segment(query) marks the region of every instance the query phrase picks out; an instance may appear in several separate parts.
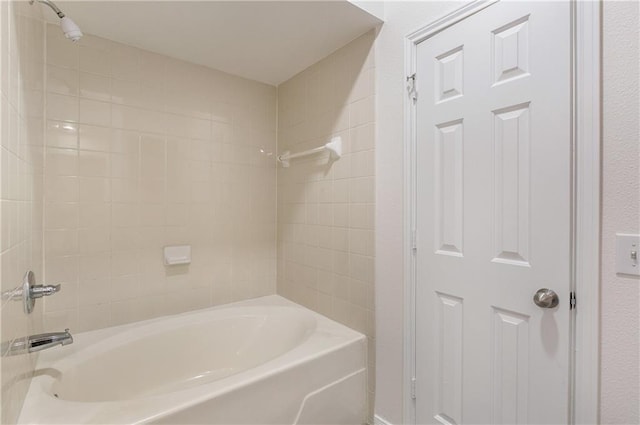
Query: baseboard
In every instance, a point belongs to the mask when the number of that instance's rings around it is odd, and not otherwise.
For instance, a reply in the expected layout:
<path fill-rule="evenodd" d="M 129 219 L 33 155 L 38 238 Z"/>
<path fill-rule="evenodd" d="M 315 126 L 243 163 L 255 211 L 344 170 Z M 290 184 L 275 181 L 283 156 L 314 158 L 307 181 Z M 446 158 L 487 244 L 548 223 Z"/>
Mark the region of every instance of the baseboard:
<path fill-rule="evenodd" d="M 374 415 L 374 418 L 373 425 L 392 425 L 391 423 L 382 417 L 378 415 Z"/>

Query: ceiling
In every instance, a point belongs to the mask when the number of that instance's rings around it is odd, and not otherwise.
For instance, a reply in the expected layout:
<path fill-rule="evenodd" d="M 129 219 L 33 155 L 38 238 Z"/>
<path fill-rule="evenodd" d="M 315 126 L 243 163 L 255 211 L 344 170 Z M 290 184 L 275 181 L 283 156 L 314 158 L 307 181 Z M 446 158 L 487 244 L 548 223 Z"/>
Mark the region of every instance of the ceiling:
<path fill-rule="evenodd" d="M 313 1 L 60 1 L 56 4 L 87 33 L 262 82 L 277 85 L 383 22 L 347 0 L 317 2 Z M 56 15 L 45 10 L 45 15 L 55 22 Z"/>

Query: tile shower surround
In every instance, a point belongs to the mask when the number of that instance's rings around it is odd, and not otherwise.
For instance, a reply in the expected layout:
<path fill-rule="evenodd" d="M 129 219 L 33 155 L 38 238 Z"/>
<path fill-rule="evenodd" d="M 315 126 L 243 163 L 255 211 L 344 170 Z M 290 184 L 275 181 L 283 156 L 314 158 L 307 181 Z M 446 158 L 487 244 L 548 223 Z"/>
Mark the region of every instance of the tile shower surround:
<path fill-rule="evenodd" d="M 277 292 L 373 337 L 374 75 L 372 51 L 373 32 L 359 38 L 277 88 L 88 35 L 75 45 L 66 41 L 56 26 L 39 22 L 31 36 L 40 41 L 38 62 L 40 82 L 32 127 L 38 129 L 29 183 L 34 186 L 27 203 L 32 210 L 35 263 L 31 267 L 46 282 L 64 282 L 64 291 L 43 301 L 25 333 L 41 332 L 43 303 L 45 331 L 69 327 L 77 332 L 150 318 Z M 344 157 L 329 166 L 324 156 L 294 164 L 289 170 L 276 169 L 276 122 L 280 133 L 281 151 L 313 148 L 335 134 L 344 138 Z M 192 243 L 194 256 L 191 266 L 164 268 L 160 249 L 166 244 Z M 16 421 L 25 388 L 3 391 L 3 420 Z M 26 376 L 33 366 L 33 356 L 23 365 Z M 370 339 L 369 364 L 374 365 L 373 343 Z M 3 211 L 11 207 L 3 191 Z M 372 401 L 374 384 L 371 376 L 369 386 Z M 276 264 L 280 275 L 276 286 Z"/>
<path fill-rule="evenodd" d="M 76 45 L 65 39 L 57 26 L 47 25 L 47 87 L 45 174 L 45 271 L 49 282 L 64 282 L 62 292 L 45 300 L 45 322 L 47 330 L 70 328 L 79 332 L 276 293 L 276 172 L 274 156 L 276 145 L 276 88 L 86 34 Z M 162 246 L 191 243 L 194 255 L 190 266 L 163 266 Z"/>
<path fill-rule="evenodd" d="M 0 1 L 0 222 L 0 278 L 2 283 L 1 292 L 10 291 L 21 283 L 26 270 L 32 269 L 40 278 L 43 272 L 42 231 L 43 206 L 42 202 L 44 125 L 44 85 L 45 25 L 39 9 L 30 7 L 27 2 L 14 2 Z M 37 359 L 36 354 L 1 358 L 0 423 L 15 423 L 23 403 Z M 31 315 L 25 316 L 21 302 L 3 299 L 0 303 L 1 342 L 9 342 L 16 338 L 42 331 L 42 304 L 38 304 Z"/>
<path fill-rule="evenodd" d="M 373 405 L 375 355 L 374 292 L 374 190 L 375 178 L 374 155 L 375 122 L 374 57 L 373 46 L 375 35 L 372 30 L 279 86 L 278 91 L 278 152 L 296 152 L 322 145 L 335 135 L 343 139 L 343 157 L 331 164 L 327 154 L 292 161 L 290 168 L 278 167 L 278 293 L 367 335 L 369 339 L 369 399 Z"/>

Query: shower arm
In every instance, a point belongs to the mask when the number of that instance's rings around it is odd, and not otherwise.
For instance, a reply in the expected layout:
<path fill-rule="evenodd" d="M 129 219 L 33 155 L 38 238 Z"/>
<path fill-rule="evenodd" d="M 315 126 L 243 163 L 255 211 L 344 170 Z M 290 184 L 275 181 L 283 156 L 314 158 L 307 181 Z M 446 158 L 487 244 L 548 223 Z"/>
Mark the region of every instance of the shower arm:
<path fill-rule="evenodd" d="M 65 15 L 52 1 L 48 0 L 30 0 L 29 2 L 32 6 L 36 1 L 38 2 L 46 5 L 50 7 L 57 15 L 61 19 L 65 17 Z"/>

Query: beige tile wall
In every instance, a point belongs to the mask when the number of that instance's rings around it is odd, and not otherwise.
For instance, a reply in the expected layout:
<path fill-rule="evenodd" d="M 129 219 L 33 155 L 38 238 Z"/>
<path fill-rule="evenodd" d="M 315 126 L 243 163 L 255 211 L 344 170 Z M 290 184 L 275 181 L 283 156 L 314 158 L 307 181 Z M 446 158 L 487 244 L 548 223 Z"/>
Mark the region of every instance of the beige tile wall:
<path fill-rule="evenodd" d="M 1 290 L 4 294 L 20 286 L 25 272 L 31 269 L 40 280 L 43 274 L 42 241 L 42 171 L 44 92 L 44 23 L 39 7 L 32 7 L 26 2 L 0 1 L 0 222 L 0 268 Z M 36 354 L 1 358 L 1 393 L 0 422 L 4 424 L 16 422 L 28 388 L 36 359 Z M 21 301 L 8 300 L 3 297 L 0 302 L 1 342 L 10 343 L 13 339 L 42 331 L 42 303 L 38 304 L 30 316 L 24 315 Z"/>
<path fill-rule="evenodd" d="M 320 154 L 308 159 L 293 160 L 289 168 L 278 168 L 278 293 L 366 334 L 369 338 L 369 354 L 370 372 L 374 365 L 374 201 L 374 126 L 375 110 L 373 42 L 375 35 L 372 30 L 278 87 L 278 152 L 296 152 L 325 144 L 333 136 L 342 136 L 344 156 L 331 164 L 327 154 Z M 370 401 L 374 390 L 373 373 L 369 374 Z"/>
<path fill-rule="evenodd" d="M 45 184 L 45 271 L 48 282 L 63 282 L 63 291 L 45 301 L 45 323 L 47 329 L 89 330 L 274 293 L 276 289 L 276 173 L 274 157 L 276 146 L 276 88 L 88 35 L 75 45 L 64 39 L 57 25 L 47 27 L 47 82 Z M 192 265 L 164 267 L 162 253 L 163 245 L 192 244 Z"/>
<path fill-rule="evenodd" d="M 18 9 L 31 13 L 26 4 L 0 2 L 2 70 L 2 117 L 1 268 L 3 290 L 11 289 L 28 267 L 37 272 L 39 282 L 64 283 L 62 292 L 44 300 L 44 329 L 83 331 L 274 293 L 276 289 L 282 295 L 374 337 L 373 310 L 374 104 L 373 31 L 348 45 L 277 88 L 265 85 L 88 35 L 75 45 L 64 39 L 58 27 L 32 18 L 18 18 Z M 35 359 L 31 356 L 2 359 L 2 422 L 16 421 Z M 275 169 L 276 123 L 281 151 L 313 148 L 337 134 L 343 138 L 345 156 L 329 165 L 326 155 L 294 162 L 289 170 Z M 42 331 L 42 301 L 34 315 L 27 321 L 16 303 L 2 303 L 2 340 Z M 188 243 L 194 247 L 191 266 L 165 267 L 162 262 L 162 246 Z M 370 367 L 375 362 L 370 340 Z"/>

